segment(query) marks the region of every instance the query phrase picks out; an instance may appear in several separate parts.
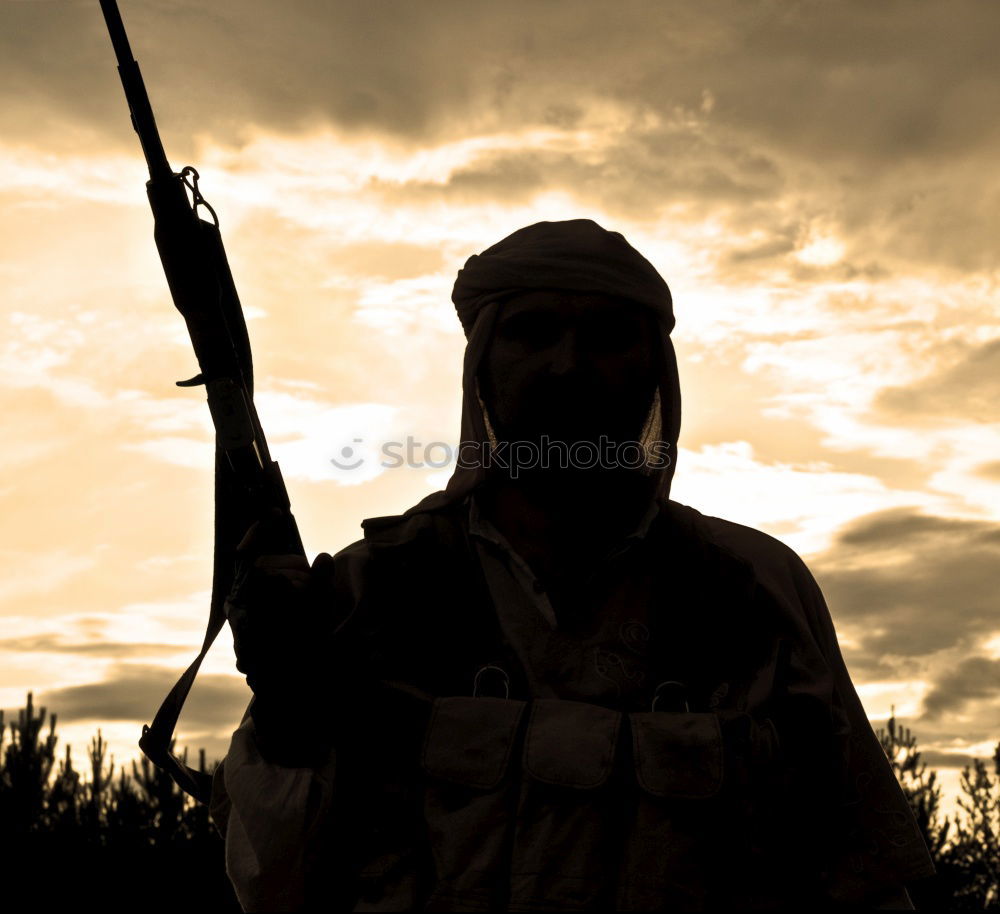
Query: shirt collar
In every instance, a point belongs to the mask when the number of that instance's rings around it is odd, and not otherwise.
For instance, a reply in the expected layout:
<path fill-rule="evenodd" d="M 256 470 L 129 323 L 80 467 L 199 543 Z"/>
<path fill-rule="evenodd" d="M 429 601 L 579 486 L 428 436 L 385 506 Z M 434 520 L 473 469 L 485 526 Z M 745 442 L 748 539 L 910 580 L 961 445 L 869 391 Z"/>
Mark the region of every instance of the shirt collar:
<path fill-rule="evenodd" d="M 470 533 L 495 543 L 509 550 L 513 549 L 507 540 L 491 521 L 482 514 L 475 491 L 466 496 L 469 508 L 468 520 Z M 640 540 L 645 538 L 653 521 L 661 510 L 658 500 L 653 498 L 634 529 L 623 538 L 627 541 Z"/>

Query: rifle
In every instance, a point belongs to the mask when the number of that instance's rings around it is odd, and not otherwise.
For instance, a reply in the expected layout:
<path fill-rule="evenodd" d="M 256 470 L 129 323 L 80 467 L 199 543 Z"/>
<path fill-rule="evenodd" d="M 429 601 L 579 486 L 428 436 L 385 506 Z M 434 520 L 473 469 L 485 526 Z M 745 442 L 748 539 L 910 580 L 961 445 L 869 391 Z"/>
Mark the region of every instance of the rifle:
<path fill-rule="evenodd" d="M 116 0 L 99 0 L 118 62 L 118 71 L 150 175 L 145 187 L 154 219 L 154 237 L 174 304 L 185 319 L 201 372 L 177 385 L 183 387 L 204 386 L 216 434 L 215 463 L 215 542 L 212 598 L 208 626 L 200 653 L 164 699 L 151 725 L 143 725 L 139 746 L 156 767 L 166 771 L 183 790 L 205 804 L 210 800 L 212 776 L 191 768 L 172 753 L 173 733 L 181 710 L 203 659 L 225 621 L 224 603 L 235 573 L 235 546 L 254 520 L 265 517 L 272 508 L 279 508 L 284 519 L 271 551 L 306 556 L 278 465 L 271 459 L 254 404 L 252 359 L 245 320 L 224 249 L 216 213 L 199 192 L 199 174 L 191 165 L 174 174 L 167 160 L 137 61 L 133 57 Z M 211 214 L 211 222 L 200 217 L 199 206 Z"/>

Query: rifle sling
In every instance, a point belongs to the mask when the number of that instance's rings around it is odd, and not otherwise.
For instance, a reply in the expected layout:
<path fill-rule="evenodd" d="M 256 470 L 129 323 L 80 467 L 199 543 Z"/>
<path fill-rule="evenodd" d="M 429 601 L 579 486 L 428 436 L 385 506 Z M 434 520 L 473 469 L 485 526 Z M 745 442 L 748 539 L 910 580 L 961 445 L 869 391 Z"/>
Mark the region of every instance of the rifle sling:
<path fill-rule="evenodd" d="M 214 566 L 209 618 L 201 650 L 164 699 L 151 725 L 144 725 L 139 744 L 144 754 L 159 768 L 167 772 L 183 791 L 202 803 L 208 804 L 211 796 L 212 774 L 191 767 L 173 753 L 174 733 L 180 714 L 203 660 L 225 622 L 224 602 L 231 588 L 234 575 L 235 547 L 247 527 L 245 515 L 246 507 L 245 496 L 236 488 L 236 479 L 223 448 L 216 443 L 215 458 Z"/>

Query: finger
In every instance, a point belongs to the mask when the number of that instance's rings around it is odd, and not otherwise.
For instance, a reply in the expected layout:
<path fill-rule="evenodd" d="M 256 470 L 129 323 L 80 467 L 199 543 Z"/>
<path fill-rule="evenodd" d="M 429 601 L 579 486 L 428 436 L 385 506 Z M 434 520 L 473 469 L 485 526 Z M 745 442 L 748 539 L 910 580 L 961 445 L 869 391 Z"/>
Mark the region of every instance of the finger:
<path fill-rule="evenodd" d="M 272 507 L 265 510 L 263 514 L 253 522 L 236 548 L 238 552 L 250 551 L 256 543 L 269 541 L 279 535 L 285 533 L 286 513 L 277 507 Z"/>
<path fill-rule="evenodd" d="M 308 572 L 300 572 L 295 570 L 285 569 L 263 569 L 262 571 L 269 583 L 273 584 L 277 581 L 279 587 L 284 585 L 286 582 L 297 589 L 306 587 L 309 584 L 310 576 Z"/>
<path fill-rule="evenodd" d="M 329 553 L 323 552 L 318 554 L 312 566 L 312 570 L 315 578 L 324 585 L 333 579 L 335 572 L 336 564 L 332 556 Z"/>
<path fill-rule="evenodd" d="M 264 569 L 288 569 L 306 573 L 311 570 L 308 561 L 304 556 L 293 554 L 282 554 L 278 555 L 266 554 L 257 557 L 254 563 L 256 567 Z"/>
<path fill-rule="evenodd" d="M 245 534 L 236 548 L 236 552 L 240 553 L 248 551 L 253 542 L 256 540 L 261 524 L 259 520 L 253 523 L 247 530 Z"/>

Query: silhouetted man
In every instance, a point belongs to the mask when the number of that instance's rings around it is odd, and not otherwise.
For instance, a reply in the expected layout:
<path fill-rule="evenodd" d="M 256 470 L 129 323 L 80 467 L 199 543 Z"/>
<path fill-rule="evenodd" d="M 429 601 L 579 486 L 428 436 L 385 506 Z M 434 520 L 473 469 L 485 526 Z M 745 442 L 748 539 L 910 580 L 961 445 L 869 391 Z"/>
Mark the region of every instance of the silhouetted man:
<path fill-rule="evenodd" d="M 226 836 L 227 871 L 246 910 L 459 911 L 599 910 L 664 911 L 818 909 L 857 906 L 912 908 L 903 883 L 935 873 L 926 845 L 851 683 L 822 594 L 804 563 L 790 548 L 762 532 L 696 511 L 669 498 L 681 417 L 671 294 L 657 271 L 621 237 L 587 219 L 529 225 L 465 263 L 452 296 L 467 338 L 463 378 L 462 446 L 449 484 L 400 515 L 366 519 L 364 539 L 314 562 L 260 554 L 266 523 L 251 529 L 241 546 L 241 572 L 228 605 L 238 664 L 256 694 L 214 779 L 212 817 Z"/>

